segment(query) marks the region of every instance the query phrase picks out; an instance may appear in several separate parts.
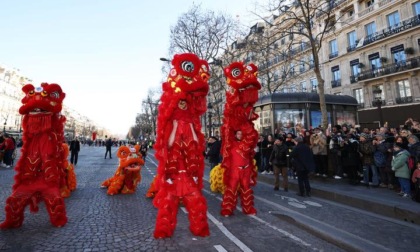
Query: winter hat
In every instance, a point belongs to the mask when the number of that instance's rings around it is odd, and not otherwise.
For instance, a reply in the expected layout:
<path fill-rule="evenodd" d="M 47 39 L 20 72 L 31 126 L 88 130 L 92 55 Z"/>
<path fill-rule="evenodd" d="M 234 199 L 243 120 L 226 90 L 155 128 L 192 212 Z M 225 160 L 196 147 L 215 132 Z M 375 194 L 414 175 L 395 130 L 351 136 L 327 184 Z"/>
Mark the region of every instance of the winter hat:
<path fill-rule="evenodd" d="M 385 139 L 385 135 L 381 133 L 377 134 L 376 133 L 376 137 L 382 137 L 380 138 Z"/>
<path fill-rule="evenodd" d="M 366 138 L 364 139 L 368 139 L 371 137 L 369 135 L 365 133 L 361 133 L 360 136 L 361 137 Z"/>
<path fill-rule="evenodd" d="M 303 142 L 303 138 L 299 136 L 300 137 L 296 137 L 294 140 L 299 143 L 299 142 Z"/>
<path fill-rule="evenodd" d="M 395 144 L 394 142 L 394 147 L 398 147 L 402 149 L 403 147 L 403 143 L 396 142 Z"/>

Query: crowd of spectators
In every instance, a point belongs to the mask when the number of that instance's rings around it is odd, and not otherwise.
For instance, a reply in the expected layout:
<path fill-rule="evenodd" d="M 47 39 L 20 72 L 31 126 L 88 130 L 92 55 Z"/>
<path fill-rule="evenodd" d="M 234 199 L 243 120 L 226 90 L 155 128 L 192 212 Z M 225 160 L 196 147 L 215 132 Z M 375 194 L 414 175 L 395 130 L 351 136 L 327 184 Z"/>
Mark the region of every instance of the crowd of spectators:
<path fill-rule="evenodd" d="M 330 126 L 326 129 L 319 127 L 311 129 L 305 129 L 297 125 L 295 133 L 278 130 L 272 135 L 261 135 L 256 150 L 255 158 L 257 161 L 259 172 L 263 174 L 273 174 L 273 165 L 269 162 L 274 143 L 279 138 L 291 152 L 295 145 L 293 139 L 301 137 L 304 143 L 311 148 L 315 165 L 314 176 L 337 179 L 346 179 L 353 185 L 361 184 L 373 187 L 386 188 L 393 190 L 406 199 L 411 196 L 413 188 L 418 188 L 420 184 L 420 125 L 418 120 L 410 118 L 403 124 L 398 127 L 390 127 L 386 124 L 382 127 L 373 129 L 367 128 L 362 128 L 358 125 L 352 126 L 343 124 Z M 293 170 L 293 164 L 288 156 L 287 163 L 288 170 Z"/>

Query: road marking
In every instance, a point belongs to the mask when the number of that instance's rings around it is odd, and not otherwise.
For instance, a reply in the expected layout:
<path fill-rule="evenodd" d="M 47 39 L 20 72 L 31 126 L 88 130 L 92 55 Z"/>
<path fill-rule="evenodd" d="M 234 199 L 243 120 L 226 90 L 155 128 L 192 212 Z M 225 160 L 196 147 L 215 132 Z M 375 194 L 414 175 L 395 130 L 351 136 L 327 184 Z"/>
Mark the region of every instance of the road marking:
<path fill-rule="evenodd" d="M 225 250 L 223 246 L 219 245 L 216 245 L 214 246 L 217 251 L 220 252 L 227 252 L 226 248 Z"/>
<path fill-rule="evenodd" d="M 207 217 L 218 227 L 220 231 L 234 243 L 243 251 L 250 252 L 252 252 L 252 250 L 248 247 L 236 237 L 220 222 L 212 215 L 208 212 L 207 213 Z M 180 207 L 182 211 L 186 214 L 189 212 L 184 208 L 186 207 Z M 227 251 L 225 250 L 217 250 L 220 251 Z M 217 246 L 221 246 L 219 245 L 215 245 L 215 247 Z"/>
<path fill-rule="evenodd" d="M 243 251 L 248 252 L 252 252 L 252 250 L 248 247 L 231 233 L 227 228 L 212 215 L 208 212 L 207 213 L 207 217 L 218 227 L 220 231 L 234 243 Z"/>
<path fill-rule="evenodd" d="M 304 241 L 290 233 L 271 224 L 254 215 L 250 215 L 250 217 L 258 221 L 275 230 L 279 232 L 289 238 L 305 246 L 310 246 L 312 245 Z M 213 193 L 205 189 L 202 190 L 209 194 L 213 194 L 214 195 Z M 241 208 L 237 206 L 236 208 L 238 211 L 242 211 L 242 209 Z M 221 201 L 222 201 L 222 198 L 217 196 L 215 198 Z M 256 197 L 255 195 L 254 197 Z"/>

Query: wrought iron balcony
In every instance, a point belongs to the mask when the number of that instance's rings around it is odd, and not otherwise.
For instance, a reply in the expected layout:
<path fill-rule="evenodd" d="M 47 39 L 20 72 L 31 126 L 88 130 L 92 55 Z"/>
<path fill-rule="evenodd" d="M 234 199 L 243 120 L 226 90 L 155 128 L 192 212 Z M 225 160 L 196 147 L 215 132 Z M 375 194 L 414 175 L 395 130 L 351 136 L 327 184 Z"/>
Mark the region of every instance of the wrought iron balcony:
<path fill-rule="evenodd" d="M 330 59 L 334 58 L 338 56 L 338 51 L 334 52 L 333 52 L 329 54 L 329 59 Z"/>
<path fill-rule="evenodd" d="M 412 103 L 413 101 L 413 97 L 411 96 L 407 96 L 405 97 L 400 97 L 396 98 L 396 103 L 399 104 Z"/>
<path fill-rule="evenodd" d="M 384 100 L 376 100 L 372 101 L 372 107 L 378 107 L 380 104 L 380 106 L 384 106 L 386 105 L 386 101 Z"/>
<path fill-rule="evenodd" d="M 332 80 L 331 83 L 332 88 L 339 87 L 341 86 L 341 79 L 336 79 L 338 80 Z"/>
<path fill-rule="evenodd" d="M 359 82 L 358 81 L 358 77 L 360 76 L 356 75 L 352 75 L 351 77 L 350 75 L 350 80 L 351 84 Z"/>
<path fill-rule="evenodd" d="M 347 52 L 350 52 L 355 50 L 357 45 L 357 41 L 356 43 L 347 47 Z"/>
<path fill-rule="evenodd" d="M 414 57 L 416 58 L 411 58 L 401 62 L 388 64 L 374 70 L 367 70 L 360 73 L 357 78 L 358 79 L 354 78 L 354 80 L 359 81 L 366 80 L 374 78 L 388 75 L 408 70 L 418 68 L 420 67 L 420 57 Z M 351 78 L 352 76 L 349 78 L 352 80 Z"/>
<path fill-rule="evenodd" d="M 390 36 L 401 32 L 416 26 L 420 25 L 420 14 L 409 19 L 403 21 L 393 26 L 374 33 L 366 37 L 363 43 L 363 46 L 367 45 L 376 41 L 379 40 L 383 39 Z"/>

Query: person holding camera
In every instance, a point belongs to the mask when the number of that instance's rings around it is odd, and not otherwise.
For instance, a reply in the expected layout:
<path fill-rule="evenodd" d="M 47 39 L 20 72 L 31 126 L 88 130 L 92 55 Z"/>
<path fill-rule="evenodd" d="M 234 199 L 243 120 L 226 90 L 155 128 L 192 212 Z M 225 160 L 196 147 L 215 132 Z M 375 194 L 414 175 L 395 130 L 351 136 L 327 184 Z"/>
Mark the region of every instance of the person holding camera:
<path fill-rule="evenodd" d="M 341 131 L 341 127 L 340 125 L 336 125 L 332 128 L 331 137 L 329 143 L 330 156 L 332 161 L 332 164 L 334 168 L 334 179 L 341 179 L 343 176 L 342 160 L 341 155 L 341 150 L 344 144 Z"/>
<path fill-rule="evenodd" d="M 318 127 L 314 129 L 314 133 L 310 137 L 310 146 L 313 154 L 316 167 L 316 176 L 322 176 L 326 178 L 327 176 L 328 163 L 327 150 L 327 137 L 323 134 L 322 129 Z"/>
<path fill-rule="evenodd" d="M 375 135 L 376 139 L 372 141 L 373 145 L 375 146 L 374 159 L 375 164 L 378 168 L 381 182 L 378 187 L 393 189 L 394 187 L 394 173 L 391 169 L 392 151 L 392 143 L 386 142 L 386 136 L 381 133 Z"/>

